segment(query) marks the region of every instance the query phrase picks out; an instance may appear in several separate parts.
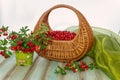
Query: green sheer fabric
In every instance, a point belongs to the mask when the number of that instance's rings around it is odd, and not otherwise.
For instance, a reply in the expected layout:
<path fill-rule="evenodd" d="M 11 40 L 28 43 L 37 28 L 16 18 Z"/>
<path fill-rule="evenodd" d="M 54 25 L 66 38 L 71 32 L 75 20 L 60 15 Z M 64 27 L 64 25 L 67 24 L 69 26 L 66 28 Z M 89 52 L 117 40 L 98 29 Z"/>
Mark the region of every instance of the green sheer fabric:
<path fill-rule="evenodd" d="M 89 53 L 85 56 L 89 56 L 93 58 L 95 62 L 99 69 L 100 69 L 112 80 L 120 80 L 120 36 L 117 34 L 111 31 L 105 29 L 94 27 L 93 27 L 95 42 L 93 47 L 90 52 L 87 52 Z M 77 31 L 76 27 L 71 27 L 66 30 L 76 31 L 75 32 Z"/>

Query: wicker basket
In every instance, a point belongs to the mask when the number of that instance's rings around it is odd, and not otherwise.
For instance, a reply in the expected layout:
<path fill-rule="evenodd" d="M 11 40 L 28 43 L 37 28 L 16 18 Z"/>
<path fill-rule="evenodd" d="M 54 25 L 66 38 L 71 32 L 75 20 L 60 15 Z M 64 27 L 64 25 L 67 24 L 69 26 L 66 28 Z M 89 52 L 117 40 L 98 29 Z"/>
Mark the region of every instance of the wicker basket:
<path fill-rule="evenodd" d="M 48 45 L 46 49 L 47 51 L 44 55 L 42 52 L 38 52 L 38 55 L 46 58 L 52 60 L 60 61 L 63 62 L 74 61 L 78 60 L 84 56 L 89 49 L 90 51 L 91 46 L 92 47 L 94 40 L 93 33 L 91 28 L 84 16 L 77 10 L 74 8 L 68 5 L 60 4 L 58 5 L 57 5 L 51 8 L 45 12 L 43 14 L 40 18 L 35 27 L 34 30 L 35 31 L 39 29 L 40 29 L 41 26 L 39 26 L 43 23 L 47 24 L 47 25 L 50 29 L 51 30 L 52 30 L 49 25 L 48 21 L 48 17 L 51 11 L 57 8 L 67 8 L 75 12 L 78 18 L 79 22 L 79 28 L 77 34 L 73 40 L 69 41 L 64 41 L 54 40 L 53 39 L 52 44 Z"/>

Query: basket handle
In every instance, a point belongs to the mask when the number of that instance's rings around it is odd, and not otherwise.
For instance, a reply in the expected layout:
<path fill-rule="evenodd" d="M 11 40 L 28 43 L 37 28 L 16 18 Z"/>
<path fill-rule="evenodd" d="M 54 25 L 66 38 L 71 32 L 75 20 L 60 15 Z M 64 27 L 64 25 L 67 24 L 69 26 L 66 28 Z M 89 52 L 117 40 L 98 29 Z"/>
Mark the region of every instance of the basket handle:
<path fill-rule="evenodd" d="M 48 17 L 51 11 L 57 8 L 67 8 L 71 10 L 76 13 L 77 16 L 79 21 L 79 28 L 78 33 L 80 30 L 80 25 L 82 29 L 82 25 L 83 23 L 86 24 L 85 26 L 89 27 L 89 24 L 85 18 L 82 14 L 81 12 L 80 12 L 76 9 L 71 6 L 63 4 L 59 4 L 59 5 L 54 6 L 45 12 L 43 14 L 40 18 L 35 26 L 34 31 L 38 30 L 39 28 L 40 30 L 40 26 L 42 23 L 46 23 L 44 24 L 48 25 L 49 28 L 51 29 L 49 25 L 48 19 Z"/>

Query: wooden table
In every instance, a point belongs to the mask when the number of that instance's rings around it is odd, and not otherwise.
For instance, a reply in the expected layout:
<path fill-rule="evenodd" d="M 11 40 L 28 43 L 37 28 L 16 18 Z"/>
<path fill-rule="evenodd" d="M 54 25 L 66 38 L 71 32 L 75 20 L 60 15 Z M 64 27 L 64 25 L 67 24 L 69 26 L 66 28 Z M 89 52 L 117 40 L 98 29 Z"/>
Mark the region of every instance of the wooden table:
<path fill-rule="evenodd" d="M 67 75 L 65 75 L 55 74 L 54 72 L 58 65 L 63 65 L 64 63 L 54 61 L 50 61 L 44 58 L 37 56 L 37 54 L 35 54 L 34 57 L 34 61 L 32 65 L 30 66 L 16 66 L 16 61 L 14 56 L 10 57 L 12 58 L 6 59 L 4 59 L 1 55 L 0 58 L 0 80 L 110 80 L 103 72 L 97 69 L 92 70 L 88 70 L 84 72 L 79 72 L 75 73 L 71 72 L 68 72 Z M 89 62 L 92 61 L 91 58 L 87 57 L 85 58 L 84 59 Z"/>

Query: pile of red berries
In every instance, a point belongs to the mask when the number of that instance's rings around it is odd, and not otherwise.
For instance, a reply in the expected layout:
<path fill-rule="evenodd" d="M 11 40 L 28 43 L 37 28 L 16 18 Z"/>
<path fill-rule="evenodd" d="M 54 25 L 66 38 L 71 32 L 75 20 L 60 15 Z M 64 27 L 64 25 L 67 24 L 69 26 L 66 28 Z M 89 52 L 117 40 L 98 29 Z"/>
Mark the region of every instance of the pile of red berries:
<path fill-rule="evenodd" d="M 53 40 L 64 40 L 68 41 L 74 39 L 74 38 L 76 35 L 76 33 L 68 31 L 48 31 L 47 35 L 51 37 L 52 37 Z"/>
<path fill-rule="evenodd" d="M 55 73 L 59 73 L 63 75 L 65 75 L 67 70 L 72 71 L 75 73 L 79 71 L 79 72 L 88 70 L 89 69 L 93 70 L 92 69 L 97 67 L 92 63 L 91 64 L 87 64 L 83 61 L 79 63 L 75 62 L 70 62 L 65 64 L 67 65 L 63 66 L 65 67 L 63 68 L 59 66 L 58 65 L 58 69 L 56 69 Z"/>

